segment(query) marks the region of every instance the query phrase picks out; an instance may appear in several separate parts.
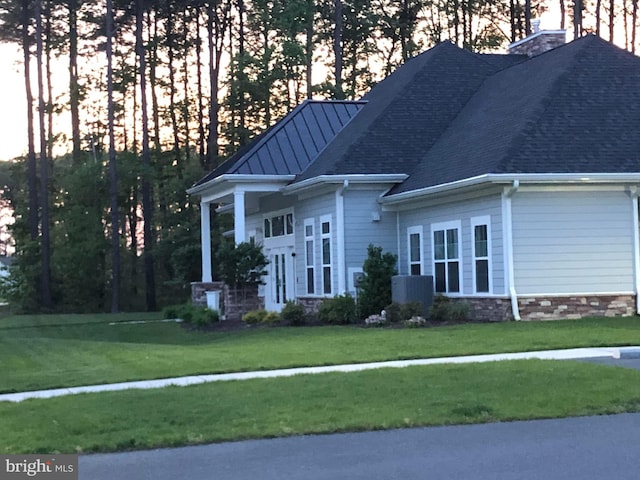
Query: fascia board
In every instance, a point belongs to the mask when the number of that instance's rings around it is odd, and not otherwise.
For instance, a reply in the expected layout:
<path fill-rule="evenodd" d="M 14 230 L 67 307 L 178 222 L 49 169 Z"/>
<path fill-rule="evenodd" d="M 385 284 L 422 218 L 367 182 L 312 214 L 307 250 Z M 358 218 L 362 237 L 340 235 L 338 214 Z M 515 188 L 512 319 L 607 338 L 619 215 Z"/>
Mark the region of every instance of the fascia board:
<path fill-rule="evenodd" d="M 352 183 L 356 184 L 379 184 L 400 183 L 408 178 L 408 174 L 346 174 L 344 175 L 323 175 L 304 180 L 299 182 L 288 185 L 282 189 L 283 194 L 294 194 L 320 185 Z"/>
<path fill-rule="evenodd" d="M 483 184 L 510 184 L 517 180 L 521 184 L 570 184 L 574 185 L 605 184 L 637 184 L 640 180 L 640 172 L 635 173 L 586 173 L 518 174 L 487 174 L 447 183 L 387 196 L 380 199 L 380 203 L 390 206 L 428 196 L 444 194 L 454 190 L 473 187 Z"/>
<path fill-rule="evenodd" d="M 278 189 L 295 179 L 295 175 L 261 175 L 239 174 L 224 174 L 203 184 L 191 188 L 186 191 L 190 195 L 202 195 L 213 193 L 209 191 L 214 189 L 219 185 L 224 184 L 225 191 L 228 187 L 228 184 L 276 184 Z"/>

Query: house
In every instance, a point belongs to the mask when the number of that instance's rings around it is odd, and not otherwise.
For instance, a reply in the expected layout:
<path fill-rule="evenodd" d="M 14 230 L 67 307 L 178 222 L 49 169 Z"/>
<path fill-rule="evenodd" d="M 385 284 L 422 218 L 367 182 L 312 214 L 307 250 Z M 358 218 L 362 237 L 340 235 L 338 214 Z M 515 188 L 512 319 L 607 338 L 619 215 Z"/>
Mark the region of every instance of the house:
<path fill-rule="evenodd" d="M 574 318 L 590 315 L 630 315 L 637 312 L 640 287 L 640 250 L 638 212 L 640 188 L 640 59 L 591 34 L 564 45 L 564 31 L 537 31 L 511 46 L 511 54 L 474 54 L 445 41 L 405 63 L 358 101 L 307 101 L 210 174 L 196 183 L 188 192 L 201 198 L 203 279 L 194 287 L 205 291 L 211 283 L 210 210 L 233 213 L 235 241 L 253 238 L 262 244 L 270 260 L 269 273 L 261 293 L 266 309 L 279 310 L 289 298 L 311 307 L 323 298 L 355 291 L 354 274 L 361 271 L 369 243 L 397 254 L 400 275 L 432 275 L 436 292 L 470 301 L 475 319 L 517 319 Z"/>

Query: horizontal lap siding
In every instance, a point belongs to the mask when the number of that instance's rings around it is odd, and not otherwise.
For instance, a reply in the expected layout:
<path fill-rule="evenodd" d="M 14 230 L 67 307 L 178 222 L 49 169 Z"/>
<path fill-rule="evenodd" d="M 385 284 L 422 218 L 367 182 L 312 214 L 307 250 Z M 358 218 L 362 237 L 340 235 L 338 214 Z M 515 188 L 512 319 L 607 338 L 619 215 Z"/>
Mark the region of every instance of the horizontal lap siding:
<path fill-rule="evenodd" d="M 337 278 L 337 254 L 336 231 L 335 198 L 335 192 L 329 193 L 297 201 L 294 213 L 295 219 L 295 230 L 296 243 L 295 247 L 296 257 L 295 263 L 296 269 L 296 291 L 298 296 L 306 296 L 306 278 L 304 220 L 310 218 L 314 219 L 315 257 L 315 279 L 316 295 L 321 295 L 322 289 L 322 272 L 320 267 L 321 253 L 320 217 L 331 214 L 331 225 L 332 231 L 331 238 L 332 270 L 332 284 L 335 291 L 338 287 Z"/>
<path fill-rule="evenodd" d="M 532 192 L 520 191 L 513 196 L 512 204 L 515 287 L 518 294 L 557 294 L 629 292 L 633 290 L 633 216 L 631 200 L 626 192 L 586 191 L 560 192 Z"/>
<path fill-rule="evenodd" d="M 425 271 L 425 275 L 433 275 L 432 268 L 433 252 L 432 248 L 431 225 L 437 223 L 456 221 L 461 221 L 462 260 L 463 280 L 463 294 L 468 295 L 473 293 L 472 263 L 473 259 L 471 227 L 471 218 L 489 215 L 491 219 L 491 250 L 493 294 L 500 295 L 505 294 L 503 242 L 501 203 L 501 197 L 499 193 L 487 196 L 454 202 L 436 206 L 423 207 L 401 212 L 399 270 L 402 275 L 408 274 L 407 227 L 423 225 L 423 250 Z"/>
<path fill-rule="evenodd" d="M 345 256 L 346 270 L 347 276 L 350 268 L 361 269 L 367 257 L 367 249 L 370 244 L 378 247 L 382 247 L 383 251 L 397 254 L 397 225 L 395 212 L 382 212 L 377 200 L 384 190 L 370 190 L 348 189 L 344 192 L 345 222 Z M 379 214 L 379 220 L 374 221 L 373 214 Z"/>

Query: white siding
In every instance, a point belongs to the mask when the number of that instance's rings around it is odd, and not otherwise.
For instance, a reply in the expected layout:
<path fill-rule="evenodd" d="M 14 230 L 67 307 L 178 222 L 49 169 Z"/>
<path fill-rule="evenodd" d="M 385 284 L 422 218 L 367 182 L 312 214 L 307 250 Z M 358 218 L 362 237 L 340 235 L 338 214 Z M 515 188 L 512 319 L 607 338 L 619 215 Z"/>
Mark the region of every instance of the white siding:
<path fill-rule="evenodd" d="M 521 190 L 514 195 L 512 204 L 515 289 L 519 295 L 538 294 L 609 293 L 633 291 L 633 216 L 631 200 L 626 192 L 600 191 L 569 191 L 559 192 L 547 191 L 529 192 Z"/>
<path fill-rule="evenodd" d="M 471 218 L 481 216 L 490 216 L 491 249 L 492 295 L 506 295 L 505 289 L 501 201 L 499 192 L 488 196 L 463 200 L 435 206 L 427 206 L 400 212 L 400 240 L 399 272 L 404 275 L 408 274 L 407 239 L 407 228 L 419 225 L 424 226 L 423 247 L 425 275 L 433 275 L 433 256 L 431 230 L 431 224 L 455 221 L 461 221 L 462 264 L 462 295 L 473 295 L 473 262 Z"/>

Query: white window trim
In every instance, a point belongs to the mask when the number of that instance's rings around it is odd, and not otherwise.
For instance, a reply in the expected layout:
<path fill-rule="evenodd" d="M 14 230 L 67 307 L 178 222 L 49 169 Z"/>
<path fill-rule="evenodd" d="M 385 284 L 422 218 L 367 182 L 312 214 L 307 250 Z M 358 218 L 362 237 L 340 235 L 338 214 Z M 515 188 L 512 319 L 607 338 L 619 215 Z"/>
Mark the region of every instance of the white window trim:
<path fill-rule="evenodd" d="M 305 295 L 311 296 L 312 295 L 317 295 L 317 286 L 316 275 L 317 261 L 316 248 L 315 231 L 316 233 L 314 218 L 308 218 L 303 221 L 304 247 L 305 257 L 304 261 Z M 312 278 L 313 286 L 313 293 L 309 293 L 308 269 L 313 268 L 313 274 Z M 307 258 L 308 251 L 307 248 L 307 242 L 311 241 L 312 246 L 311 251 L 312 259 Z M 310 236 L 306 235 L 307 226 L 311 226 L 312 231 Z M 309 265 L 309 260 L 311 261 Z"/>
<path fill-rule="evenodd" d="M 407 255 L 408 275 L 412 275 L 411 270 L 412 264 L 419 263 L 420 267 L 420 276 L 425 274 L 424 258 L 423 237 L 423 225 L 413 226 L 407 228 Z M 416 234 L 419 236 L 420 254 L 419 262 L 412 262 L 411 257 L 411 236 Z"/>
<path fill-rule="evenodd" d="M 267 237 L 265 230 L 263 233 L 263 237 L 265 240 L 269 240 L 287 237 L 290 238 L 294 237 L 295 233 L 295 216 L 294 211 L 291 207 L 286 209 L 271 211 L 263 214 L 262 217 L 261 228 L 264 230 L 264 222 L 266 218 L 270 220 L 274 217 L 280 216 L 284 216 L 284 228 L 285 234 L 276 237 L 272 236 Z M 286 217 L 288 214 L 292 214 L 293 224 L 293 229 L 292 233 L 288 234 L 286 232 Z"/>
<path fill-rule="evenodd" d="M 479 295 L 491 295 L 493 292 L 492 248 L 491 225 L 491 217 L 487 215 L 483 216 L 474 217 L 470 218 L 471 230 L 472 268 L 473 290 L 474 294 Z M 475 226 L 487 225 L 487 257 L 477 257 L 475 249 Z M 476 261 L 486 259 L 488 263 L 487 271 L 488 273 L 488 292 L 478 292 L 477 288 Z"/>
<path fill-rule="evenodd" d="M 464 268 L 462 254 L 462 224 L 461 220 L 450 221 L 430 224 L 430 242 L 432 243 L 431 264 L 434 281 L 434 288 L 435 290 L 436 276 L 435 244 L 433 244 L 434 236 L 434 232 L 443 230 L 458 229 L 458 252 L 457 260 L 459 264 L 459 292 L 438 292 L 451 296 L 462 296 L 464 291 Z M 446 278 L 447 290 L 448 288 L 448 277 Z M 445 268 L 445 274 L 447 275 L 447 268 Z M 447 258 L 444 263 L 448 263 Z M 446 233 L 445 235 L 445 243 L 446 241 Z"/>
<path fill-rule="evenodd" d="M 323 296 L 331 296 L 335 295 L 335 287 L 333 277 L 333 266 L 334 254 L 332 242 L 333 227 L 332 216 L 330 215 L 324 215 L 319 218 L 320 249 L 320 267 L 321 287 L 322 285 L 321 291 Z M 325 265 L 324 261 L 323 242 L 325 238 L 329 238 L 329 249 L 330 263 Z M 330 282 L 331 292 L 325 292 L 324 277 L 324 271 L 325 267 L 330 267 Z M 327 234 L 323 233 L 322 228 L 323 223 L 329 223 L 329 233 Z"/>

